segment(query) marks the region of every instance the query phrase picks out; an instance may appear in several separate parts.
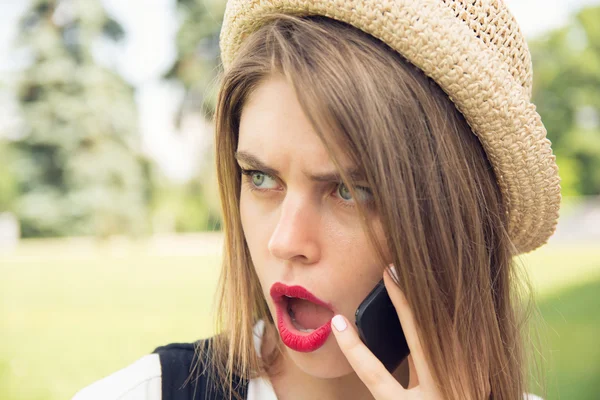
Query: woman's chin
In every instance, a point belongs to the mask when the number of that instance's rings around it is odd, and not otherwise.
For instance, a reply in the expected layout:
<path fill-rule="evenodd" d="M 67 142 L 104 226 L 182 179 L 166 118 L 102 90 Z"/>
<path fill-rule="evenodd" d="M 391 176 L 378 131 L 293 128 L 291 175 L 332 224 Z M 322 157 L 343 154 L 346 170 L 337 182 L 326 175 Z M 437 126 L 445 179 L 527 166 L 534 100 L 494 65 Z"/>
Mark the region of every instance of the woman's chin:
<path fill-rule="evenodd" d="M 339 378 L 355 372 L 354 371 L 344 355 L 341 351 L 333 334 L 332 334 L 321 348 L 311 352 L 298 352 L 286 347 L 286 351 L 290 360 L 301 370 L 306 374 L 316 378 L 327 379 Z"/>

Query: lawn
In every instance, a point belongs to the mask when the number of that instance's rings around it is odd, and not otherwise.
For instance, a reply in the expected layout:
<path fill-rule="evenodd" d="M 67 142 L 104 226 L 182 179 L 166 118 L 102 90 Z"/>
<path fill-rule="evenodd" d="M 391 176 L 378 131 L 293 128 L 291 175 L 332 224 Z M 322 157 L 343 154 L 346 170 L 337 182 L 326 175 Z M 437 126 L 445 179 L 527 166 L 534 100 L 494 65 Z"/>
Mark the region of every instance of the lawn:
<path fill-rule="evenodd" d="M 599 398 L 600 388 L 600 347 L 599 343 L 600 329 L 600 278 L 592 281 L 564 289 L 555 294 L 544 299 L 540 304 L 540 309 L 546 322 L 548 329 L 546 333 L 549 351 L 545 351 L 551 366 L 547 371 L 549 380 L 548 385 L 549 399 L 561 399 L 594 400 Z"/>
<path fill-rule="evenodd" d="M 76 390 L 128 364 L 162 344 L 180 341 L 189 342 L 212 334 L 211 315 L 212 298 L 218 273 L 220 242 L 213 237 L 197 236 L 168 241 L 131 243 L 118 240 L 100 244 L 85 240 L 39 241 L 23 242 L 16 251 L 0 254 L 0 400 L 68 400 Z M 597 340 L 600 334 L 600 251 L 590 246 L 564 246 L 550 245 L 522 259 L 539 295 L 539 305 L 545 320 L 546 328 L 543 333 L 549 346 L 547 350 L 548 399 L 595 399 L 600 391 L 600 347 Z"/>

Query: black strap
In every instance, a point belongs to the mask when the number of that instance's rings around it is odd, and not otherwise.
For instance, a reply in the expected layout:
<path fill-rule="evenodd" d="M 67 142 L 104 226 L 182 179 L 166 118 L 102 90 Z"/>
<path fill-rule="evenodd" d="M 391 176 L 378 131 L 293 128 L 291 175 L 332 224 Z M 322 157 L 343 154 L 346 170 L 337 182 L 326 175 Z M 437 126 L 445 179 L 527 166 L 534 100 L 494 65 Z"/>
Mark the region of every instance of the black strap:
<path fill-rule="evenodd" d="M 203 364 L 197 365 L 197 359 L 195 350 L 196 346 L 208 346 L 208 340 L 192 343 L 174 343 L 159 347 L 152 352 L 159 354 L 162 372 L 162 400 L 219 400 L 229 398 L 221 391 L 220 391 L 216 384 L 208 379 L 208 369 L 205 374 L 201 374 Z M 244 399 L 247 397 L 247 381 L 234 376 L 233 385 L 239 395 Z M 190 377 L 193 367 L 196 367 L 193 371 L 192 377 Z"/>

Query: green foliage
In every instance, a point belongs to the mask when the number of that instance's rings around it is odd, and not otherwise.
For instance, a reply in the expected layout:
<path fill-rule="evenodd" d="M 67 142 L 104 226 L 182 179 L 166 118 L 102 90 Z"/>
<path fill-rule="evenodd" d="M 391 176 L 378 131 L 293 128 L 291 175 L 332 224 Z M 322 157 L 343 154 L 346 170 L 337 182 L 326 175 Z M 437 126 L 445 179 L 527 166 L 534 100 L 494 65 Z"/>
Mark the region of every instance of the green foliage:
<path fill-rule="evenodd" d="M 176 232 L 181 233 L 203 231 L 212 231 L 221 229 L 221 221 L 219 212 L 210 205 L 208 199 L 210 195 L 200 179 L 198 178 L 184 184 L 177 184 L 171 183 L 165 180 L 155 185 L 155 191 L 154 204 L 152 212 L 153 216 L 154 230 L 157 232 Z"/>
<path fill-rule="evenodd" d="M 570 195 L 576 194 L 591 195 L 600 194 L 600 24 L 600 6 L 582 9 L 573 21 L 566 27 L 553 31 L 530 44 L 534 67 L 534 101 L 548 131 L 548 136 L 553 144 L 553 150 L 557 156 L 564 193 Z"/>
<path fill-rule="evenodd" d="M 217 77 L 221 71 L 219 47 L 219 37 L 226 1 L 222 0 L 176 0 L 181 22 L 176 41 L 177 59 L 169 70 L 165 73 L 164 78 L 182 85 L 185 92 L 175 123 L 179 126 L 186 115 L 201 113 L 204 118 L 211 121 L 216 105 Z M 215 230 L 221 227 L 220 207 L 214 167 L 214 157 L 212 150 L 202 155 L 203 163 L 199 166 L 197 176 L 189 183 L 182 185 L 175 185 L 164 182 L 159 185 L 160 193 L 157 198 L 154 221 L 158 223 L 158 230 L 170 229 L 179 232 L 187 232 L 197 230 Z"/>
<path fill-rule="evenodd" d="M 219 35 L 226 2 L 222 0 L 177 0 L 177 4 L 182 20 L 177 37 L 177 59 L 169 71 L 165 74 L 165 78 L 179 81 L 185 88 L 185 95 L 179 114 L 178 123 L 182 115 L 202 109 L 207 118 L 212 118 L 216 103 L 216 91 L 215 78 L 220 70 L 219 55 Z"/>
<path fill-rule="evenodd" d="M 7 167 L 11 165 L 13 158 L 10 152 L 11 149 L 6 141 L 0 139 L 0 213 L 7 211 L 13 211 L 14 204 L 17 196 L 17 187 L 15 179 L 11 169 Z"/>
<path fill-rule="evenodd" d="M 24 122 L 24 131 L 14 145 L 17 155 L 15 171 L 20 193 L 16 209 L 24 236 L 108 235 L 121 233 L 140 234 L 146 231 L 147 200 L 145 196 L 148 184 L 141 155 L 133 89 L 116 74 L 98 65 L 92 56 L 92 48 L 99 40 L 115 40 L 123 37 L 123 32 L 118 23 L 107 16 L 98 0 L 79 2 L 60 0 L 37 0 L 29 9 L 20 22 L 20 45 L 29 55 L 31 62 L 21 75 L 18 87 L 18 97 Z"/>

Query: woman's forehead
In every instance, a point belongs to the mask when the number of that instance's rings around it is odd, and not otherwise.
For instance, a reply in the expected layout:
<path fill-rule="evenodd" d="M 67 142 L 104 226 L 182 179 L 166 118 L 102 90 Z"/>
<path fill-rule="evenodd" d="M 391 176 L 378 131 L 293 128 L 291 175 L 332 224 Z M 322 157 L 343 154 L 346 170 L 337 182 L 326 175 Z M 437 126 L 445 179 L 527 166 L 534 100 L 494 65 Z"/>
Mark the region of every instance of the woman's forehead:
<path fill-rule="evenodd" d="M 336 168 L 325 145 L 303 111 L 292 87 L 284 78 L 274 77 L 263 82 L 252 94 L 243 108 L 240 122 L 237 153 L 237 159 L 249 165 L 248 161 L 277 170 L 289 169 L 291 167 L 299 167 L 316 180 L 330 178 L 321 176 L 333 173 Z M 342 168 L 350 170 L 354 167 L 344 152 L 339 148 L 334 148 L 333 151 Z"/>

